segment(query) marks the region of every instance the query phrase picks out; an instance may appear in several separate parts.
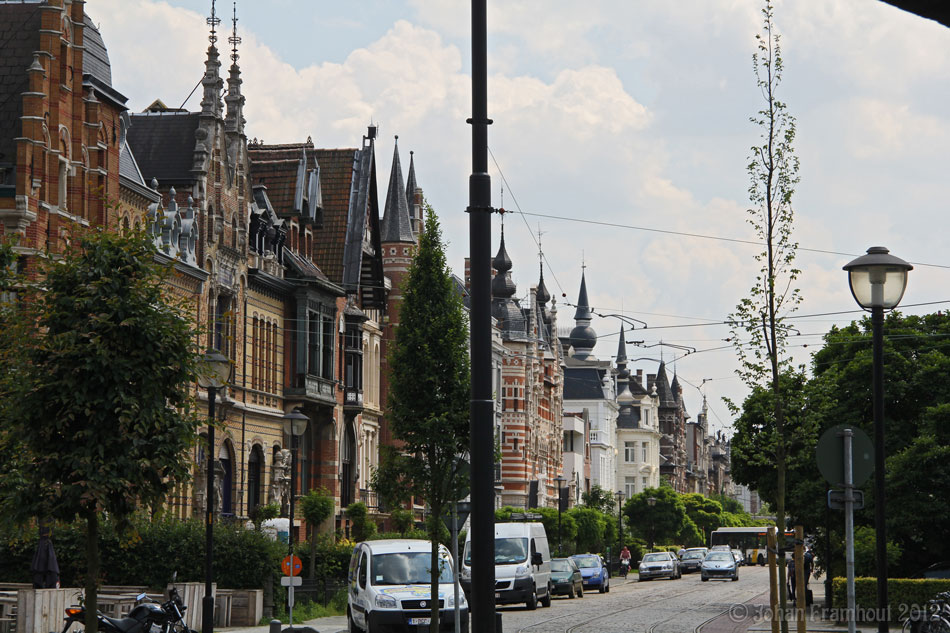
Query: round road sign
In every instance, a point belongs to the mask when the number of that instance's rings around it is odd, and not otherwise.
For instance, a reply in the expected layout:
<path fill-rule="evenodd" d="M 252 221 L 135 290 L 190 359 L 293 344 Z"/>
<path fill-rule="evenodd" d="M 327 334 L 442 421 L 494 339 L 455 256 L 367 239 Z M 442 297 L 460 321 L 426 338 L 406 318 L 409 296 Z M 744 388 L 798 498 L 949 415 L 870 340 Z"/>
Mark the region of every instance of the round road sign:
<path fill-rule="evenodd" d="M 852 428 L 852 484 L 857 487 L 864 484 L 874 470 L 874 449 L 873 444 L 867 433 L 858 428 L 845 425 L 837 425 L 824 432 L 818 442 L 816 449 L 818 467 L 823 476 L 832 486 L 844 485 L 844 438 L 840 434 L 846 428 Z"/>
<path fill-rule="evenodd" d="M 302 563 L 300 558 L 296 556 L 291 556 L 287 555 L 282 561 L 281 568 L 285 576 L 298 576 L 302 570 Z"/>

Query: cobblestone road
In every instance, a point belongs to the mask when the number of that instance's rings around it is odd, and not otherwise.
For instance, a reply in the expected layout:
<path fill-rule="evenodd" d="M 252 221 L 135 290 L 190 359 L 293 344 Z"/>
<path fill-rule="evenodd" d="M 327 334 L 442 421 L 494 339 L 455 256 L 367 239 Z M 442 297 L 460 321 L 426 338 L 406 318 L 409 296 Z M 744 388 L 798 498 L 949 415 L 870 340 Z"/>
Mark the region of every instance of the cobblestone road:
<path fill-rule="evenodd" d="M 724 581 L 701 582 L 698 574 L 685 575 L 679 581 L 657 580 L 646 582 L 636 582 L 634 574 L 625 582 L 618 578 L 611 578 L 611 592 L 603 594 L 587 592 L 582 599 L 555 598 L 551 607 L 529 611 L 522 607 L 501 607 L 504 633 L 644 632 L 655 633 L 692 633 L 705 623 L 730 610 L 734 605 L 746 602 L 768 590 L 768 573 L 765 567 L 741 567 L 738 582 Z"/>

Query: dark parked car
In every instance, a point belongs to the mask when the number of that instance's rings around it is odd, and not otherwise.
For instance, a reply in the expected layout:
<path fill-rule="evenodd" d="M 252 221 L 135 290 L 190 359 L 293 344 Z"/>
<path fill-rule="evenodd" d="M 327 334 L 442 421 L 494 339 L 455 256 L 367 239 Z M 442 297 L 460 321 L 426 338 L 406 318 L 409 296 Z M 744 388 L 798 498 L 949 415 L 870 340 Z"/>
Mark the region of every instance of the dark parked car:
<path fill-rule="evenodd" d="M 688 573 L 700 571 L 700 568 L 705 556 L 704 552 L 700 551 L 691 551 L 687 550 L 680 559 L 679 564 L 681 573 Z"/>
<path fill-rule="evenodd" d="M 717 551 L 709 551 L 703 562 L 701 568 L 701 580 L 705 582 L 711 578 L 730 579 L 734 581 L 738 581 L 738 566 L 734 557 L 731 551 Z"/>
<path fill-rule="evenodd" d="M 663 577 L 667 577 L 671 579 L 676 579 L 681 577 L 679 562 L 675 556 L 669 552 L 652 552 L 644 555 L 639 566 L 639 576 L 638 581 L 642 582 L 654 578 Z"/>
<path fill-rule="evenodd" d="M 551 590 L 554 595 L 566 595 L 570 598 L 579 597 L 583 597 L 583 577 L 580 570 L 572 559 L 568 558 L 556 558 L 551 560 L 551 573 L 550 578 L 552 586 Z"/>
<path fill-rule="evenodd" d="M 596 554 L 589 554 L 572 555 L 571 558 L 580 569 L 583 579 L 583 586 L 586 588 L 597 588 L 600 593 L 604 593 L 609 591 L 609 574 L 605 563 L 602 557 Z"/>

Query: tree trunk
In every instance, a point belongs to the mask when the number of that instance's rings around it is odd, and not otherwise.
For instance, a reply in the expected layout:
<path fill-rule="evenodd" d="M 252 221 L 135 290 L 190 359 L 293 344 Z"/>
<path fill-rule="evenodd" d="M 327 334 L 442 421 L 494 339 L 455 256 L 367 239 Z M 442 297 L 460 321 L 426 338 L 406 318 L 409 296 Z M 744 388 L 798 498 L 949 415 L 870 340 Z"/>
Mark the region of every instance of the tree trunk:
<path fill-rule="evenodd" d="M 97 618 L 98 608 L 97 593 L 99 570 L 98 531 L 98 514 L 93 510 L 88 513 L 87 518 L 86 550 L 87 560 L 87 572 L 85 584 L 85 599 L 84 603 L 85 613 L 85 632 L 90 633 L 98 633 L 98 622 Z"/>

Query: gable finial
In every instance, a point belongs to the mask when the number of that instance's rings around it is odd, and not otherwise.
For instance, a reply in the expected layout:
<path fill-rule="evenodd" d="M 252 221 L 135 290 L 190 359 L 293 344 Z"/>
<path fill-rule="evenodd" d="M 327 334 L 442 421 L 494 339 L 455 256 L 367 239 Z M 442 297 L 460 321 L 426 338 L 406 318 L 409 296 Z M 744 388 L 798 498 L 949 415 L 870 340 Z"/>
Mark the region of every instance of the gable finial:
<path fill-rule="evenodd" d="M 236 27 L 238 20 L 236 16 L 236 0 L 234 0 L 233 8 L 232 27 L 232 34 L 228 40 L 232 47 L 231 59 L 236 64 L 239 57 L 237 50 L 238 45 L 242 43 L 242 38 L 237 35 Z"/>
<path fill-rule="evenodd" d="M 216 15 L 216 9 L 215 4 L 216 0 L 212 0 L 211 16 L 206 19 L 206 23 L 211 27 L 209 38 L 211 45 L 214 46 L 217 40 L 216 29 L 217 25 L 219 25 L 221 21 Z"/>

